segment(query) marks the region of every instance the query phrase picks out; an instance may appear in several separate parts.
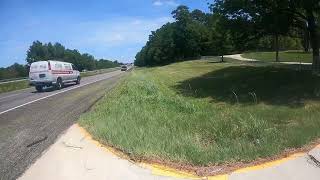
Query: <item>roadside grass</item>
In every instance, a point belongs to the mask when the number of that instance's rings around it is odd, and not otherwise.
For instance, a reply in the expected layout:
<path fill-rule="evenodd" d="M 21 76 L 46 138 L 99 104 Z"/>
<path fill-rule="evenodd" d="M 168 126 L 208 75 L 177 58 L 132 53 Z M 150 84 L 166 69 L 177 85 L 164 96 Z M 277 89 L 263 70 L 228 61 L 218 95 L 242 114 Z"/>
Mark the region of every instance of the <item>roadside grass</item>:
<path fill-rule="evenodd" d="M 281 51 L 283 52 L 279 52 L 279 57 L 280 61 L 287 62 L 296 62 L 311 63 L 312 61 L 312 53 L 307 53 L 300 51 Z M 245 58 L 260 60 L 263 61 L 274 62 L 275 60 L 275 56 L 276 56 L 275 52 L 252 52 L 248 53 L 245 53 L 241 56 Z"/>
<path fill-rule="evenodd" d="M 161 67 L 136 69 L 119 85 L 97 103 L 92 110 L 82 116 L 79 121 L 80 125 L 87 129 L 96 139 L 103 143 L 120 149 L 133 158 L 142 159 L 160 160 L 199 166 L 205 166 L 227 164 L 241 161 L 248 162 L 261 158 L 277 155 L 288 149 L 301 147 L 320 137 L 320 105 L 319 101 L 320 91 L 319 86 L 320 78 L 308 72 L 269 66 L 255 66 L 238 63 L 213 63 L 209 60 L 183 62 Z"/>
<path fill-rule="evenodd" d="M 17 90 L 24 89 L 30 87 L 28 81 L 26 80 L 24 81 L 13 82 L 2 84 L 0 84 L 0 93 L 3 93 Z"/>
<path fill-rule="evenodd" d="M 12 82 L 1 84 L 0 85 L 0 93 L 3 93 L 18 90 L 25 89 L 30 87 L 29 85 L 29 81 L 27 80 L 24 81 Z M 117 67 L 115 68 L 104 69 L 93 71 L 85 72 L 81 72 L 81 77 L 87 77 L 96 75 L 104 73 L 106 73 L 114 71 L 121 69 Z"/>
<path fill-rule="evenodd" d="M 121 69 L 119 68 L 121 67 L 117 67 L 113 68 L 103 69 L 98 70 L 85 72 L 81 72 L 81 77 L 86 77 L 100 74 L 105 73 L 111 72 L 117 70 Z"/>

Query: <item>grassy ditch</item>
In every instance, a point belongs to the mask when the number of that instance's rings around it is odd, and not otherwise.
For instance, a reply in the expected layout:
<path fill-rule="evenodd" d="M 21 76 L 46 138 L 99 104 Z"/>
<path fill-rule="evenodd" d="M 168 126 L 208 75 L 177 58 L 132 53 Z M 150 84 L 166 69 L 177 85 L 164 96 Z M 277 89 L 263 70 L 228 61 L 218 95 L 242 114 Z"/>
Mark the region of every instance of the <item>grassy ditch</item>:
<path fill-rule="evenodd" d="M 217 165 L 226 163 L 243 162 L 248 162 L 261 158 L 277 155 L 287 149 L 300 147 L 320 137 L 320 105 L 319 101 L 320 93 L 320 78 L 306 71 L 298 71 L 279 67 L 224 63 L 217 63 L 203 60 L 183 62 L 161 67 L 137 69 L 131 73 L 127 79 L 96 104 L 93 110 L 83 115 L 78 122 L 84 127 L 97 139 L 103 143 L 119 148 L 134 158 L 141 159 L 153 159 L 202 166 Z"/>

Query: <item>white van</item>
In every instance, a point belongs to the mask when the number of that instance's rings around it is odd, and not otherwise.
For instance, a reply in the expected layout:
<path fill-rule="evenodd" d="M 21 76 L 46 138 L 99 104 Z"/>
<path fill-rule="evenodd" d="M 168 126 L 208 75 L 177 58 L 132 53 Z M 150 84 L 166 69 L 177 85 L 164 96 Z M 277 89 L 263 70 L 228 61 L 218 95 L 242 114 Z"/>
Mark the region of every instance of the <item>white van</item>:
<path fill-rule="evenodd" d="M 65 62 L 55 61 L 50 60 L 48 61 L 40 61 L 32 63 L 30 67 L 29 77 L 29 81 L 31 86 L 35 86 L 36 90 L 40 92 L 41 91 L 43 90 L 43 87 L 55 86 L 57 89 L 61 89 L 63 87 L 64 83 L 75 82 L 76 84 L 80 84 L 80 72 L 75 68 L 73 64 Z"/>

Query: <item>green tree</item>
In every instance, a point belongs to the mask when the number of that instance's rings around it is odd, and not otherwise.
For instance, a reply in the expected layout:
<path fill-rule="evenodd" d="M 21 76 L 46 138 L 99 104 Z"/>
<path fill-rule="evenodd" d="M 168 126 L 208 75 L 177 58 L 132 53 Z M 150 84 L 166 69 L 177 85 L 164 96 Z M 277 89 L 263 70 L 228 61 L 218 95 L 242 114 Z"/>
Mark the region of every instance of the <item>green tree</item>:
<path fill-rule="evenodd" d="M 256 29 L 261 30 L 261 32 L 272 32 L 278 37 L 278 35 L 288 32 L 289 29 L 296 27 L 301 28 L 306 28 L 302 26 L 297 26 L 297 24 L 306 24 L 310 37 L 311 46 L 313 50 L 313 69 L 316 73 L 320 71 L 319 44 L 320 39 L 319 30 L 319 24 L 318 20 L 320 11 L 320 5 L 319 0 L 272 0 L 254 0 L 250 1 L 244 0 L 215 0 L 213 5 L 214 9 L 218 10 L 231 20 L 241 18 L 250 23 L 253 24 L 253 30 Z M 269 25 L 268 22 L 273 22 Z M 258 32 L 254 34 L 260 34 Z"/>
<path fill-rule="evenodd" d="M 120 63 L 117 62 L 105 61 L 104 60 L 99 63 L 92 55 L 86 53 L 82 54 L 77 50 L 75 49 L 73 50 L 67 49 L 62 45 L 59 43 L 55 43 L 53 46 L 51 42 L 44 44 L 39 41 L 34 41 L 32 45 L 29 47 L 26 60 L 29 65 L 34 62 L 38 61 L 47 60 L 58 60 L 72 63 L 81 71 L 85 69 L 88 70 L 93 70 L 99 68 L 107 68 L 112 67 L 119 66 Z"/>
<path fill-rule="evenodd" d="M 45 53 L 43 48 L 43 44 L 39 41 L 34 41 L 32 45 L 29 48 L 27 52 L 27 59 L 26 59 L 28 64 L 30 64 L 37 61 L 41 60 L 45 57 Z"/>

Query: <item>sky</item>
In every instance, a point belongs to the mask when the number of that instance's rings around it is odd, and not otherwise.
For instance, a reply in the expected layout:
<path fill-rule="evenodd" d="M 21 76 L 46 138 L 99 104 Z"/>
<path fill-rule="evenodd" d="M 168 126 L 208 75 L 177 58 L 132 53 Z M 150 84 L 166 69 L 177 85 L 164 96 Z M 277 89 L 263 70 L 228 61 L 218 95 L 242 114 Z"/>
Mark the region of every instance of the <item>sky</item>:
<path fill-rule="evenodd" d="M 38 40 L 44 43 L 53 42 L 58 42 L 70 49 L 77 49 L 82 53 L 88 53 L 92 55 L 97 59 L 101 58 L 121 61 L 122 62 L 133 62 L 136 53 L 144 46 L 148 39 L 150 32 L 157 29 L 166 23 L 174 21 L 170 13 L 179 5 L 187 5 L 191 10 L 196 9 L 200 9 L 204 11 L 208 11 L 207 0 L 0 0 L 0 67 L 6 67 L 16 62 L 25 65 L 26 53 L 33 41 Z"/>

